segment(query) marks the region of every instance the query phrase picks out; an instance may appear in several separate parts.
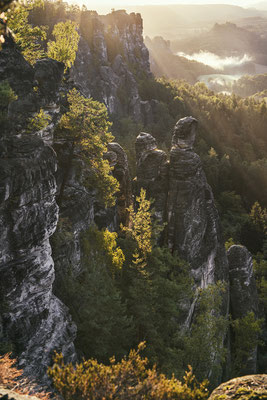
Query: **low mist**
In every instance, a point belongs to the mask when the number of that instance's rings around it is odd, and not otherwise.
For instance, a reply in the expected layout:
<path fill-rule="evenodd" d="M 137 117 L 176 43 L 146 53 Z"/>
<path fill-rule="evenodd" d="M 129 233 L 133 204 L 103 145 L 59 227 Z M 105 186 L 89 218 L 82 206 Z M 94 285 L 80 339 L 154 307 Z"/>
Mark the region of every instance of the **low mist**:
<path fill-rule="evenodd" d="M 220 71 L 224 71 L 225 69 L 234 68 L 240 67 L 247 63 L 252 62 L 252 57 L 246 54 L 242 57 L 238 56 L 221 57 L 213 53 L 204 51 L 200 51 L 200 52 L 189 55 L 179 51 L 176 55 L 184 57 L 190 60 L 194 60 L 209 66 L 215 69 Z"/>

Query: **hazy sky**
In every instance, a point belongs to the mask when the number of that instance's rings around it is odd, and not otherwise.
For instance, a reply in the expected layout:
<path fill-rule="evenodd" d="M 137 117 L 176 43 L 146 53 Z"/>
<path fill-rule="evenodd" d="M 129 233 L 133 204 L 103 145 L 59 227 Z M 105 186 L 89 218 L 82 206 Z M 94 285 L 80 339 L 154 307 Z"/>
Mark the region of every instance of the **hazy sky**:
<path fill-rule="evenodd" d="M 111 8 L 119 9 L 121 8 L 125 8 L 128 6 L 140 5 L 159 4 L 220 4 L 232 4 L 246 7 L 246 6 L 254 4 L 252 3 L 257 3 L 261 0 L 165 0 L 167 1 L 161 0 L 69 0 L 69 2 L 77 3 L 80 5 L 85 4 L 88 9 L 96 10 L 100 13 L 105 13 L 110 12 Z"/>

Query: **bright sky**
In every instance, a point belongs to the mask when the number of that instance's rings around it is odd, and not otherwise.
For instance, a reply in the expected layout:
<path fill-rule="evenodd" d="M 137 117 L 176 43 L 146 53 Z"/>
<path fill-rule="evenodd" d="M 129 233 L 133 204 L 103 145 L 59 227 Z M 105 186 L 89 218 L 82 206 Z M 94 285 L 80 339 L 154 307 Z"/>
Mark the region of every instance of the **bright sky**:
<path fill-rule="evenodd" d="M 202 0 L 143 0 L 84 0 L 68 0 L 69 2 L 76 3 L 80 5 L 85 4 L 87 7 L 89 9 L 98 11 L 100 13 L 105 13 L 110 12 L 111 8 L 120 9 L 128 8 L 127 6 L 141 5 L 160 4 L 166 4 L 164 5 L 171 4 L 230 4 L 242 6 L 244 7 L 253 5 L 253 3 L 258 3 L 259 0 Z"/>

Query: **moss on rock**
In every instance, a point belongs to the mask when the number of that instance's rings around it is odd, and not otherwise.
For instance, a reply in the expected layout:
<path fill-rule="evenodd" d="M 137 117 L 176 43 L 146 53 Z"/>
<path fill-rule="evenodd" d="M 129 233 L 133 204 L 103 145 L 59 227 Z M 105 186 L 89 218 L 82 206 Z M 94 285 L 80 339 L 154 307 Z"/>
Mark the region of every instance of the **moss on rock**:
<path fill-rule="evenodd" d="M 232 400 L 230 399 L 239 400 L 267 400 L 267 375 L 249 375 L 237 378 L 236 378 L 222 384 L 214 390 L 208 400 Z"/>

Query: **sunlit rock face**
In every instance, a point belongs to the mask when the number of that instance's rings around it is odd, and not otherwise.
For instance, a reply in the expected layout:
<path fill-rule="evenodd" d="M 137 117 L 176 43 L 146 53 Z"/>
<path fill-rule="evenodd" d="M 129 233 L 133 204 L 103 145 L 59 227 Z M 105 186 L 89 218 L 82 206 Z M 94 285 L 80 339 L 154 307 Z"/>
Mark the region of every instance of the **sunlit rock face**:
<path fill-rule="evenodd" d="M 88 97 L 92 96 L 93 98 L 105 103 L 111 115 L 117 118 L 127 117 L 131 117 L 137 122 L 143 121 L 150 118 L 149 114 L 153 113 L 151 106 L 141 100 L 138 89 L 138 80 L 151 78 L 148 50 L 143 42 L 143 26 L 140 14 L 132 13 L 128 15 L 124 10 L 113 12 L 105 16 L 100 16 L 96 12 L 86 11 L 82 13 L 80 29 L 81 35 L 76 60 L 71 72 L 71 76 L 77 86 L 78 85 L 84 95 Z"/>
<path fill-rule="evenodd" d="M 243 246 L 235 245 L 230 247 L 227 253 L 229 264 L 230 292 L 230 311 L 233 319 L 237 319 L 245 317 L 248 312 L 253 312 L 257 318 L 259 313 L 258 306 L 258 297 L 256 283 L 253 268 L 253 261 L 252 256 L 248 250 Z M 244 362 L 241 374 L 243 375 L 255 373 L 257 372 L 257 345 L 252 350 L 246 361 Z"/>
<path fill-rule="evenodd" d="M 62 351 L 68 361 L 72 361 L 76 357 L 73 343 L 76 333 L 76 327 L 73 323 L 67 309 L 53 293 L 52 288 L 55 276 L 54 263 L 51 254 L 50 239 L 56 228 L 58 217 L 58 207 L 55 201 L 57 160 L 54 150 L 39 137 L 24 132 L 28 118 L 41 107 L 51 109 L 58 96 L 46 86 L 52 84 L 55 90 L 59 85 L 62 74 L 62 64 L 48 59 L 38 63 L 34 69 L 27 63 L 14 45 L 12 38 L 8 37 L 0 54 L 0 80 L 6 79 L 18 97 L 16 101 L 10 105 L 8 112 L 9 120 L 8 128 L 0 131 L 0 273 L 0 344 L 12 344 L 14 353 L 18 356 L 20 366 L 24 368 L 26 374 L 42 383 L 47 381 L 46 369 L 51 362 L 54 350 Z M 33 89 L 35 84 L 41 85 L 37 93 Z M 45 71 L 46 69 L 50 83 L 46 83 Z M 51 132 L 55 124 L 51 123 Z"/>
<path fill-rule="evenodd" d="M 174 148 L 178 148 L 186 150 L 193 150 L 193 146 L 194 144 L 197 131 L 197 125 L 198 123 L 196 119 L 192 117 L 186 117 L 181 119 L 180 119 L 175 126 L 174 129 L 172 140 L 172 147 Z"/>

